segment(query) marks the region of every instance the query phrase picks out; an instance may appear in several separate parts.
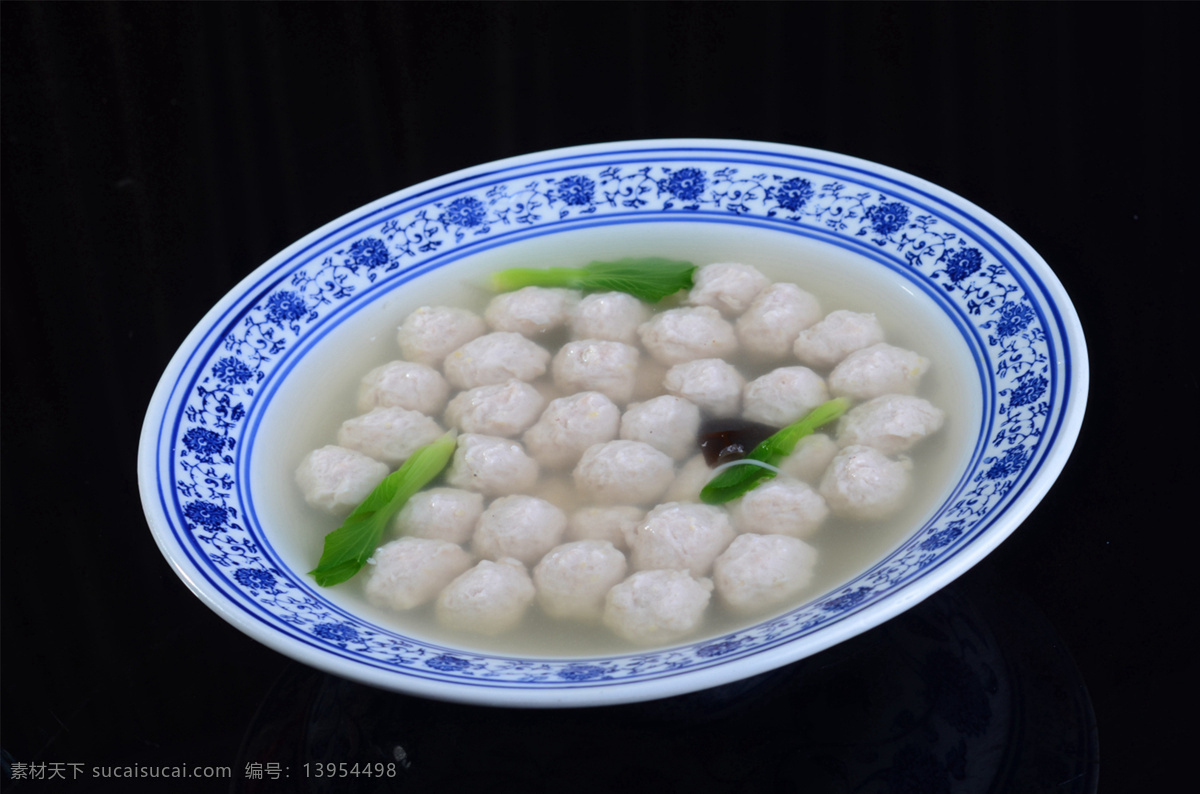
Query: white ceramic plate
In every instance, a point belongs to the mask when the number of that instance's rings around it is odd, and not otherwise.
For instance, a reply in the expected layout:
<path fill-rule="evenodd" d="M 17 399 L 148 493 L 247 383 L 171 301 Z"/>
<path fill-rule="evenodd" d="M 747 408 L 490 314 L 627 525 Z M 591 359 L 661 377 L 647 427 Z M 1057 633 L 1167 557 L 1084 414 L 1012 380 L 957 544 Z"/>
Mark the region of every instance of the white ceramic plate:
<path fill-rule="evenodd" d="M 967 570 L 1014 530 L 1051 486 L 1073 447 L 1083 416 L 1089 375 L 1079 319 L 1056 277 L 1031 247 L 994 217 L 952 193 L 902 172 L 835 153 L 760 142 L 683 139 L 609 143 L 531 154 L 467 169 L 397 192 L 330 223 L 281 252 L 232 289 L 191 333 L 167 367 L 149 407 L 139 447 L 139 481 L 148 522 L 163 554 L 187 585 L 226 620 L 271 647 L 319 669 L 388 689 L 465 702 L 526 706 L 579 706 L 653 699 L 727 683 L 789 663 L 873 627 L 918 602 Z M 469 295 L 481 274 L 501 266 L 569 264 L 630 255 L 663 255 L 703 262 L 734 258 L 785 273 L 801 259 L 818 295 L 827 287 L 850 300 L 883 300 L 911 333 L 948 345 L 942 385 L 962 398 L 948 425 L 945 481 L 907 528 L 868 569 L 831 584 L 804 604 L 752 626 L 659 651 L 549 657 L 478 651 L 407 635 L 304 576 L 313 539 L 294 545 L 287 534 L 299 500 L 291 480 L 296 445 L 306 430 L 292 419 L 332 412 L 331 433 L 347 390 L 330 373 L 378 356 L 407 310 L 449 293 Z"/>

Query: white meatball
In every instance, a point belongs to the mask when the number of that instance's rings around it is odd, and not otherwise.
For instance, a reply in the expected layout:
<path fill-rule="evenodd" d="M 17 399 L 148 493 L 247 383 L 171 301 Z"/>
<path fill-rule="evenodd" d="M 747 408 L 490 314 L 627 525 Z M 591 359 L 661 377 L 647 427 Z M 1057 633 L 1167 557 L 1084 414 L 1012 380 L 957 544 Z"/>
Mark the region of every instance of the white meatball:
<path fill-rule="evenodd" d="M 743 534 L 739 536 L 715 562 L 713 578 L 717 594 L 726 605 L 735 611 L 744 614 L 757 612 L 786 603 L 808 586 L 812 580 L 818 554 L 816 549 L 799 539 L 782 535 Z"/>
<path fill-rule="evenodd" d="M 707 306 L 699 307 L 670 309 L 657 314 L 639 327 L 638 334 L 645 348 L 654 359 L 667 366 L 704 358 L 727 358 L 738 350 L 738 340 L 732 325 L 723 319 L 717 310 Z"/>
<path fill-rule="evenodd" d="M 459 544 L 467 542 L 473 533 L 479 517 L 483 511 L 483 494 L 456 488 L 436 487 L 419 492 L 408 499 L 393 521 L 392 531 L 398 535 L 441 540 Z"/>
<path fill-rule="evenodd" d="M 363 415 L 343 422 L 337 436 L 338 445 L 355 450 L 395 467 L 407 460 L 417 449 L 438 439 L 444 432 L 437 422 L 422 413 L 397 407 L 378 407 Z"/>
<path fill-rule="evenodd" d="M 516 332 L 494 332 L 477 338 L 461 346 L 446 357 L 444 367 L 447 380 L 455 387 L 461 389 L 470 389 L 486 385 L 502 384 L 511 379 L 530 381 L 543 375 L 550 359 L 550 352 Z"/>
<path fill-rule="evenodd" d="M 635 570 L 670 569 L 689 570 L 693 575 L 700 576 L 707 574 L 717 556 L 727 548 L 736 535 L 727 513 L 722 507 L 695 503 L 666 503 L 651 509 L 630 540 L 631 564 Z"/>
<path fill-rule="evenodd" d="M 605 599 L 603 623 L 621 637 L 640 646 L 666 643 L 682 638 L 696 630 L 700 625 L 709 602 L 713 586 L 711 580 L 706 578 L 697 580 L 685 571 L 673 570 L 639 571 L 610 590 Z"/>
<path fill-rule="evenodd" d="M 528 456 L 520 444 L 512 440 L 477 434 L 464 434 L 459 436 L 455 453 L 447 471 L 446 482 L 451 486 L 480 492 L 486 496 L 498 496 L 515 493 L 520 493 L 532 488 L 538 477 L 539 469 L 537 462 Z"/>
<path fill-rule="evenodd" d="M 618 404 L 626 404 L 632 396 L 636 380 L 639 358 L 638 348 L 620 342 L 600 340 L 580 340 L 566 343 L 553 358 L 551 369 L 555 385 L 566 394 L 584 391 L 594 391 L 602 393 Z"/>
<path fill-rule="evenodd" d="M 674 464 L 670 457 L 646 443 L 637 441 L 615 440 L 589 447 L 582 456 L 573 473 L 577 488 L 588 501 L 606 504 L 646 504 L 656 502 L 674 478 Z"/>
<path fill-rule="evenodd" d="M 837 440 L 840 446 L 863 445 L 874 447 L 889 456 L 904 452 L 923 439 L 939 430 L 944 422 L 944 412 L 922 398 L 908 395 L 888 394 L 858 405 L 845 414 L 839 422 Z"/>
<path fill-rule="evenodd" d="M 356 451 L 333 445 L 328 445 L 310 453 L 303 459 L 295 473 L 296 482 L 303 491 L 307 504 L 338 516 L 346 516 L 364 500 L 389 473 L 389 466 Z"/>
<path fill-rule="evenodd" d="M 647 513 L 643 508 L 627 505 L 607 505 L 605 506 L 590 506 L 579 508 L 571 514 L 564 539 L 568 541 L 591 540 L 609 541 L 616 549 L 624 551 L 628 546 L 628 542 Z"/>
<path fill-rule="evenodd" d="M 448 403 L 444 417 L 447 424 L 466 432 L 502 437 L 511 437 L 521 434 L 535 423 L 545 407 L 545 400 L 535 387 L 522 381 L 513 379 L 504 383 L 482 386 L 459 393 Z"/>
<path fill-rule="evenodd" d="M 536 337 L 563 326 L 567 321 L 573 307 L 580 297 L 580 293 L 575 290 L 529 286 L 515 291 L 501 294 L 494 297 L 485 309 L 484 318 L 493 331 L 515 332 L 527 337 Z"/>
<path fill-rule="evenodd" d="M 456 577 L 470 568 L 473 560 L 470 555 L 457 544 L 441 540 L 411 537 L 405 537 L 388 543 L 374 551 L 364 590 L 367 599 L 372 605 L 399 610 L 408 610 L 431 600 Z"/>
<path fill-rule="evenodd" d="M 536 423 L 525 433 L 523 440 L 531 455 L 543 466 L 550 468 L 573 467 L 586 450 L 593 445 L 615 439 L 619 431 L 621 411 L 608 397 L 597 392 L 582 392 L 577 394 L 552 400 Z"/>
<path fill-rule="evenodd" d="M 440 414 L 444 407 L 450 390 L 446 381 L 438 371 L 423 364 L 405 361 L 394 361 L 372 369 L 361 381 L 358 394 L 358 413 L 366 413 L 376 407 L 398 407 L 430 415 Z"/>
<path fill-rule="evenodd" d="M 810 484 L 818 484 L 822 475 L 838 452 L 838 444 L 828 435 L 821 433 L 815 433 L 801 438 L 793 451 L 780 462 L 778 467 L 785 474 Z"/>
<path fill-rule="evenodd" d="M 786 477 L 767 480 L 728 505 L 734 525 L 739 533 L 751 533 L 763 535 L 777 534 L 806 539 L 815 534 L 829 514 L 829 509 L 821 495 L 811 486 L 802 481 Z"/>
<path fill-rule="evenodd" d="M 650 400 L 629 406 L 621 420 L 620 435 L 621 439 L 645 442 L 676 459 L 682 458 L 694 451 L 697 445 L 697 434 L 700 424 L 700 409 L 686 399 L 669 395 L 664 395 Z"/>
<path fill-rule="evenodd" d="M 408 316 L 398 330 L 397 340 L 403 356 L 407 360 L 436 368 L 440 367 L 446 356 L 468 342 L 484 334 L 487 328 L 483 319 L 469 310 L 442 306 L 434 307 L 425 306 L 417 309 Z"/>
<path fill-rule="evenodd" d="M 874 314 L 839 310 L 830 313 L 818 323 L 800 332 L 793 346 L 793 352 L 802 363 L 815 368 L 827 370 L 855 351 L 884 341 L 884 331 Z"/>
<path fill-rule="evenodd" d="M 703 454 L 697 454 L 692 457 L 683 465 L 663 496 L 663 502 L 700 502 L 700 493 L 712 476 L 712 469 L 708 464 Z"/>
<path fill-rule="evenodd" d="M 648 306 L 632 295 L 620 292 L 593 293 L 583 298 L 574 308 L 570 320 L 572 339 L 594 339 L 614 341 L 632 345 L 638 343 L 637 329 L 650 315 Z"/>
<path fill-rule="evenodd" d="M 482 560 L 474 567 L 455 578 L 441 593 L 436 601 L 435 612 L 438 620 L 446 627 L 492 636 L 516 627 L 535 598 L 535 589 L 527 570 L 518 560 L 507 558 L 499 561 Z"/>
<path fill-rule="evenodd" d="M 794 343 L 800 332 L 817 322 L 822 314 L 818 299 L 794 284 L 781 282 L 772 285 L 758 295 L 746 312 L 737 319 L 736 333 L 743 349 L 754 357 L 770 360 L 781 359 L 791 354 Z"/>
<path fill-rule="evenodd" d="M 531 567 L 546 553 L 560 543 L 567 524 L 566 515 L 557 507 L 544 499 L 523 495 L 513 495 L 495 499 L 481 515 L 471 542 L 471 549 L 480 558 L 495 560 L 511 557 Z"/>
<path fill-rule="evenodd" d="M 828 400 L 829 393 L 824 380 L 809 368 L 800 366 L 791 366 L 778 368 L 748 383 L 743 391 L 743 418 L 777 427 L 781 427 L 794 423 Z"/>
<path fill-rule="evenodd" d="M 836 396 L 844 396 L 854 400 L 868 400 L 886 394 L 914 394 L 922 376 L 930 366 L 929 360 L 918 354 L 884 343 L 879 343 L 852 353 L 834 368 L 828 379 L 830 391 Z"/>
<path fill-rule="evenodd" d="M 770 285 L 771 281 L 753 266 L 737 263 L 714 263 L 699 268 L 694 275 L 694 285 L 688 294 L 687 302 L 692 305 L 701 305 L 713 307 L 727 317 L 735 317 L 743 313 L 750 305 L 756 296 Z"/>
<path fill-rule="evenodd" d="M 870 520 L 883 518 L 895 512 L 902 506 L 909 487 L 911 462 L 906 459 L 893 460 L 871 447 L 857 445 L 844 448 L 834 459 L 821 481 L 819 491 L 835 516 Z"/>
<path fill-rule="evenodd" d="M 559 545 L 544 556 L 533 571 L 533 581 L 537 591 L 537 602 L 550 617 L 597 621 L 603 613 L 605 597 L 610 589 L 625 578 L 627 564 L 624 555 L 609 542 L 598 540 L 584 540 Z"/>
<path fill-rule="evenodd" d="M 734 366 L 720 359 L 710 358 L 695 360 L 670 367 L 663 380 L 663 386 L 668 393 L 688 400 L 713 417 L 735 417 L 740 409 L 745 380 Z"/>

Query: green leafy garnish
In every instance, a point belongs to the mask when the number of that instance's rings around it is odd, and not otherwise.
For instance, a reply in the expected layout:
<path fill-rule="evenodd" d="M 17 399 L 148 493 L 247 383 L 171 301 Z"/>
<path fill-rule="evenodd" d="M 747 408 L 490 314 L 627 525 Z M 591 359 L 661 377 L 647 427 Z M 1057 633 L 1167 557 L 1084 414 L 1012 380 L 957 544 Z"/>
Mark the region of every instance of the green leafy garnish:
<path fill-rule="evenodd" d="M 317 567 L 309 572 L 320 586 L 327 587 L 341 583 L 353 577 L 363 566 L 379 545 L 389 520 L 405 503 L 409 498 L 432 480 L 446 467 L 456 447 L 456 431 L 451 430 L 436 441 L 420 448 L 409 457 L 401 467 L 383 480 L 361 504 L 348 516 L 340 527 L 326 535 L 323 552 Z"/>
<path fill-rule="evenodd" d="M 840 417 L 849 407 L 849 401 L 844 398 L 838 398 L 822 404 L 798 421 L 778 431 L 757 445 L 745 458 L 776 466 L 781 460 L 792 452 L 799 441 L 822 426 Z M 739 497 L 756 487 L 761 481 L 776 477 L 776 472 L 757 465 L 748 464 L 744 465 L 733 465 L 719 473 L 702 490 L 700 496 L 702 501 L 709 504 L 722 504 Z"/>
<path fill-rule="evenodd" d="M 492 277 L 492 289 L 499 292 L 506 292 L 529 286 L 561 287 L 595 291 L 618 291 L 628 293 L 652 304 L 682 289 L 690 289 L 693 285 L 693 274 L 697 267 L 690 262 L 654 257 L 644 258 L 627 258 L 612 262 L 592 262 L 581 268 L 554 267 L 549 269 L 513 268 L 495 273 Z"/>

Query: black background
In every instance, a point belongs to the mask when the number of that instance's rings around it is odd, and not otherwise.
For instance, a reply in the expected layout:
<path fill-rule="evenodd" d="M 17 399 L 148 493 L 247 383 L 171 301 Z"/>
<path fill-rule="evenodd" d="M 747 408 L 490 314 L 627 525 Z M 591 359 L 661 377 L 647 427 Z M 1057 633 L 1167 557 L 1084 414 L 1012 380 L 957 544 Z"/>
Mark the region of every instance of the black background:
<path fill-rule="evenodd" d="M 136 444 L 147 402 L 170 356 L 206 310 L 256 266 L 302 235 L 363 203 L 430 177 L 492 159 L 566 145 L 654 137 L 742 137 L 824 148 L 890 165 L 940 184 L 989 210 L 1031 242 L 1060 276 L 1082 319 L 1091 358 L 1090 408 L 1074 454 L 1055 487 L 1021 529 L 955 585 L 976 598 L 1021 599 L 1049 624 L 1073 660 L 1094 709 L 1101 791 L 1165 790 L 1172 771 L 1187 767 L 1195 730 L 1174 722 L 1191 698 L 1193 514 L 1196 383 L 1194 348 L 1195 190 L 1196 8 L 1187 4 L 428 4 L 4 3 L 2 9 L 3 519 L 3 747 L 6 762 L 239 764 L 254 718 L 276 681 L 309 673 L 234 630 L 192 596 L 164 562 L 145 525 L 135 480 Z M 526 713 L 410 703 L 449 736 L 454 721 L 573 730 L 601 712 Z M 678 781 L 667 757 L 636 780 Z M 63 791 L 110 790 L 83 780 L 43 784 Z M 556 790 L 529 770 L 529 790 Z M 907 792 L 895 778 L 870 789 Z M 472 751 L 454 762 L 471 771 Z M 6 780 L 15 792 L 40 787 Z"/>

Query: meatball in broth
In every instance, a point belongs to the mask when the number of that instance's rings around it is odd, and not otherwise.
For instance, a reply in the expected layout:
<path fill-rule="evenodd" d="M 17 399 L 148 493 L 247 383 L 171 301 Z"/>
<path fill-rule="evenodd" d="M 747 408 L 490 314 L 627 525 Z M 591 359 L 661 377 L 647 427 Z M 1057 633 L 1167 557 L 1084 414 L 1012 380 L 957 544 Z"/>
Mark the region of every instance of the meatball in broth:
<path fill-rule="evenodd" d="M 690 290 L 653 305 L 624 292 L 525 287 L 470 305 L 425 305 L 399 318 L 393 351 L 358 380 L 356 414 L 339 417 L 337 436 L 302 459 L 294 474 L 301 496 L 328 524 L 346 516 L 416 451 L 450 431 L 458 432 L 453 455 L 442 473 L 403 503 L 357 584 L 361 599 L 408 630 L 482 648 L 541 649 L 560 654 L 586 648 L 633 649 L 693 641 L 791 608 L 838 583 L 826 578 L 827 547 L 843 549 L 904 513 L 928 442 L 950 419 L 923 389 L 931 360 L 885 333 L 885 315 L 827 305 L 804 284 L 772 279 L 750 263 L 719 262 L 695 269 Z M 841 419 L 800 440 L 766 480 L 727 504 L 704 504 L 700 494 L 713 475 L 697 436 L 715 426 L 785 428 L 835 396 L 852 404 Z"/>

